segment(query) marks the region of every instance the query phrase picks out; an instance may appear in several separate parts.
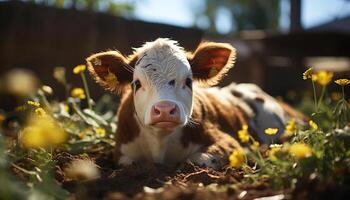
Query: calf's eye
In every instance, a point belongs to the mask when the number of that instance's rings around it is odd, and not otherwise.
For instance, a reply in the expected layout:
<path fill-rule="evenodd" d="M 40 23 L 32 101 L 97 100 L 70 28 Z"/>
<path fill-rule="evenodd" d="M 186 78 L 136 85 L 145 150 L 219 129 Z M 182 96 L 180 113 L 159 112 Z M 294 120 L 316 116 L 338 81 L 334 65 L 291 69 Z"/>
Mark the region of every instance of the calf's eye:
<path fill-rule="evenodd" d="M 172 80 L 168 82 L 169 85 L 174 86 L 175 84 L 175 80 Z"/>
<path fill-rule="evenodd" d="M 138 80 L 136 80 L 132 82 L 132 86 L 135 92 L 139 89 L 142 87 L 140 86 L 142 86 L 140 81 Z"/>
<path fill-rule="evenodd" d="M 190 78 L 186 78 L 185 84 L 187 84 L 185 85 L 191 89 L 192 89 L 192 79 Z"/>

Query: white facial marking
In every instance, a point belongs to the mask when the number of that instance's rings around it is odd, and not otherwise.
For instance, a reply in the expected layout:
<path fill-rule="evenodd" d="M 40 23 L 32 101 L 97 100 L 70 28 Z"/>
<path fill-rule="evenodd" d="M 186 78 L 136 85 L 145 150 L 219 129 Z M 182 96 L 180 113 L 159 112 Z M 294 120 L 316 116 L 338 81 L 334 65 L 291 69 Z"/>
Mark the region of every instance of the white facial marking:
<path fill-rule="evenodd" d="M 135 49 L 140 56 L 136 64 L 133 76 L 134 98 L 135 109 L 140 122 L 141 123 L 146 126 L 150 126 L 152 123 L 151 112 L 154 105 L 159 102 L 170 102 L 175 104 L 180 116 L 180 125 L 186 124 L 192 110 L 192 89 L 186 86 L 186 79 L 188 78 L 192 79 L 192 74 L 190 66 L 183 49 L 178 46 L 176 42 L 168 39 L 157 39 L 156 41 L 146 43 L 143 47 Z"/>
<path fill-rule="evenodd" d="M 134 49 L 139 56 L 139 58 L 135 65 L 132 84 L 134 97 L 135 115 L 136 120 L 140 126 L 140 134 L 134 140 L 120 146 L 120 150 L 123 156 L 119 159 L 119 164 L 127 165 L 134 161 L 145 159 L 158 163 L 176 164 L 187 159 L 189 155 L 199 150 L 201 145 L 190 143 L 186 149 L 181 142 L 182 128 L 186 123 L 192 112 L 192 101 L 193 97 L 192 88 L 192 72 L 184 50 L 176 44 L 177 42 L 167 39 L 157 39 L 156 41 L 147 43 L 140 48 Z M 170 129 L 166 129 L 155 127 L 152 123 L 151 112 L 155 105 L 163 102 L 167 102 L 176 105 L 180 123 L 176 126 Z"/>

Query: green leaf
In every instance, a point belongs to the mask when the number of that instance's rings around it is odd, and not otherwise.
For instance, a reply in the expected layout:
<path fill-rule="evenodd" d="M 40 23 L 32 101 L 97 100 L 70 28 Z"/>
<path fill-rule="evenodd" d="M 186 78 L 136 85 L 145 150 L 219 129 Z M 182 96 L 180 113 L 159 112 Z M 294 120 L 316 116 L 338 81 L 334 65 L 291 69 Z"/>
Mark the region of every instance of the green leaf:
<path fill-rule="evenodd" d="M 84 109 L 83 112 L 87 115 L 93 119 L 99 124 L 106 126 L 108 126 L 108 122 L 105 120 L 100 116 L 92 110 L 90 109 Z"/>

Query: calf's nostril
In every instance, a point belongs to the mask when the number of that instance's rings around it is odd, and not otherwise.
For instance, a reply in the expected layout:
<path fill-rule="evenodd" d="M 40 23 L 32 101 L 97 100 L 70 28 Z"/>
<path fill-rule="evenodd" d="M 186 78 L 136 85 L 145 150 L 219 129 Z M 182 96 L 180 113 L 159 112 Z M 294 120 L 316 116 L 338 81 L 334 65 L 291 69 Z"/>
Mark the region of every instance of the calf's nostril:
<path fill-rule="evenodd" d="M 179 114 L 179 109 L 177 105 L 173 103 L 167 102 L 161 102 L 154 105 L 151 112 L 151 117 L 154 118 L 160 119 L 161 118 L 165 120 L 170 119 L 177 118 Z"/>
<path fill-rule="evenodd" d="M 170 111 L 170 115 L 174 115 L 176 112 L 176 107 L 175 107 Z"/>
<path fill-rule="evenodd" d="M 160 110 L 155 107 L 153 109 L 155 114 L 158 115 L 160 115 Z"/>

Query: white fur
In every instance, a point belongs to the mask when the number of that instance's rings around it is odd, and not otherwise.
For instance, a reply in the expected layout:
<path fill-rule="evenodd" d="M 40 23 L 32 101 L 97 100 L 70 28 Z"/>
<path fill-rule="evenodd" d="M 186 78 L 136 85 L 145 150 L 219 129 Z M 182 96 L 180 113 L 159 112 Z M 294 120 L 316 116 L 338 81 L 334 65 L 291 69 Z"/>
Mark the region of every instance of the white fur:
<path fill-rule="evenodd" d="M 139 136 L 131 142 L 121 145 L 120 149 L 123 156 L 119 159 L 119 164 L 126 165 L 131 165 L 132 161 L 145 159 L 152 162 L 172 165 L 177 164 L 186 159 L 190 155 L 198 151 L 201 146 L 197 144 L 190 143 L 188 147 L 184 148 L 181 142 L 181 138 L 182 134 L 181 128 L 174 130 L 172 134 L 167 134 L 163 135 L 159 134 L 154 134 L 154 130 L 142 126 Z"/>
<path fill-rule="evenodd" d="M 134 102 L 136 114 L 135 117 L 140 129 L 140 133 L 136 139 L 126 144 L 122 144 L 120 148 L 122 156 L 118 163 L 124 165 L 128 165 L 132 161 L 145 159 L 156 163 L 173 164 L 187 159 L 189 155 L 199 150 L 201 145 L 191 144 L 185 149 L 180 141 L 182 134 L 182 126 L 179 126 L 172 130 L 161 130 L 154 127 L 150 126 L 151 122 L 150 116 L 152 106 L 161 101 L 170 101 L 176 104 L 179 109 L 181 121 L 181 125 L 185 125 L 192 111 L 193 94 L 191 89 L 185 86 L 185 82 L 186 78 L 192 78 L 192 72 L 184 50 L 178 46 L 177 42 L 167 39 L 160 38 L 153 42 L 147 42 L 140 48 L 134 50 L 140 55 L 134 70 L 133 80 L 140 80 L 142 87 L 134 93 Z M 168 84 L 171 80 L 175 80 L 174 87 Z"/>
<path fill-rule="evenodd" d="M 192 91 L 188 87 L 184 87 L 185 81 L 188 77 L 192 78 L 192 74 L 190 65 L 182 48 L 177 45 L 177 42 L 167 39 L 157 39 L 157 41 L 145 43 L 145 45 L 140 48 L 134 49 L 140 56 L 134 71 L 134 80 L 141 80 L 142 88 L 135 93 L 134 102 L 137 114 L 141 123 L 147 126 L 151 123 L 150 115 L 152 106 L 158 102 L 163 101 L 170 101 L 175 103 L 179 108 L 182 125 L 186 124 L 188 118 L 191 114 L 192 106 Z M 168 83 L 172 80 L 175 80 L 175 85 L 171 87 Z"/>
<path fill-rule="evenodd" d="M 253 118 L 254 114 L 252 108 L 250 108 L 246 101 L 242 101 L 242 99 L 240 99 L 232 95 L 232 90 L 235 88 L 236 84 L 235 83 L 223 88 L 214 87 L 206 89 L 208 90 L 207 91 L 212 93 L 217 96 L 219 95 L 220 97 L 221 102 L 226 104 L 230 107 L 233 105 L 238 107 L 243 110 L 246 115 L 251 118 L 252 116 Z"/>
<path fill-rule="evenodd" d="M 181 124 L 185 125 L 192 113 L 193 95 L 193 91 L 184 84 L 187 77 L 192 78 L 191 68 L 184 51 L 176 42 L 168 39 L 157 39 L 156 41 L 146 43 L 140 48 L 135 49 L 140 58 L 136 64 L 133 76 L 134 81 L 140 80 L 142 87 L 134 93 L 135 117 L 141 132 L 134 140 L 120 146 L 120 150 L 122 155 L 119 160 L 119 164 L 128 165 L 137 160 L 141 161 L 146 160 L 158 163 L 173 165 L 187 159 L 197 164 L 215 168 L 219 167 L 219 163 L 211 161 L 220 159 L 216 156 L 198 151 L 203 147 L 201 145 L 190 143 L 186 149 L 181 142 L 182 132 L 182 125 L 171 130 L 161 130 L 151 126 L 151 109 L 157 102 L 166 101 L 174 102 L 178 107 L 180 112 Z M 248 117 L 252 118 L 249 123 L 250 127 L 254 129 L 263 142 L 269 143 L 283 132 L 285 118 L 285 114 L 281 106 L 271 97 L 265 93 L 258 87 L 252 84 L 233 84 L 222 89 L 216 88 L 209 88 L 208 91 L 221 96 L 221 102 L 230 106 L 237 106 L 243 110 Z M 269 136 L 264 133 L 265 128 L 278 128 L 280 132 L 275 136 Z M 231 96 L 234 90 L 243 94 L 242 98 Z M 265 101 L 263 103 L 255 99 L 260 96 L 263 96 Z M 176 81 L 174 86 L 167 84 L 174 79 Z M 253 113 L 252 105 L 257 109 L 257 113 Z"/>
<path fill-rule="evenodd" d="M 228 86 L 232 92 L 234 90 L 239 92 L 243 95 L 242 100 L 254 106 L 258 110 L 250 120 L 249 123 L 250 127 L 254 129 L 258 133 L 258 137 L 265 143 L 271 143 L 279 137 L 283 133 L 284 129 L 284 125 L 286 122 L 285 112 L 279 103 L 273 98 L 267 94 L 254 84 L 233 84 Z M 278 128 L 278 133 L 272 136 L 265 134 L 265 128 Z M 259 97 L 263 97 L 264 102 L 257 101 L 256 98 Z"/>

